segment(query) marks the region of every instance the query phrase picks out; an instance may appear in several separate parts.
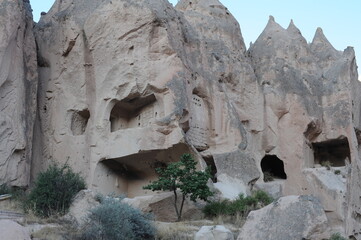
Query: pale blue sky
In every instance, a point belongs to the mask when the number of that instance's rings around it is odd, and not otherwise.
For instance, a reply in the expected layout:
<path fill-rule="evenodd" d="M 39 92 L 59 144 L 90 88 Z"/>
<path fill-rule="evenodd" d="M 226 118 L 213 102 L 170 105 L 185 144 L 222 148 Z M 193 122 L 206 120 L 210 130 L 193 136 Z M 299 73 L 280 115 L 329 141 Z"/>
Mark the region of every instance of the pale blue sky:
<path fill-rule="evenodd" d="M 324 33 L 333 46 L 338 50 L 343 50 L 348 46 L 354 46 L 359 64 L 361 66 L 361 0 L 349 0 L 345 1 L 335 0 L 304 0 L 300 1 L 284 0 L 255 0 L 251 1 L 233 0 L 219 0 L 226 6 L 239 22 L 244 39 L 248 48 L 250 41 L 254 42 L 264 29 L 268 21 L 269 15 L 273 15 L 278 23 L 286 28 L 292 18 L 295 24 L 300 30 L 307 41 L 311 42 L 317 27 L 321 27 Z M 34 20 L 38 21 L 41 11 L 48 11 L 54 1 L 52 0 L 30 0 L 33 9 Z M 179 0 L 169 0 L 171 3 L 176 4 Z"/>

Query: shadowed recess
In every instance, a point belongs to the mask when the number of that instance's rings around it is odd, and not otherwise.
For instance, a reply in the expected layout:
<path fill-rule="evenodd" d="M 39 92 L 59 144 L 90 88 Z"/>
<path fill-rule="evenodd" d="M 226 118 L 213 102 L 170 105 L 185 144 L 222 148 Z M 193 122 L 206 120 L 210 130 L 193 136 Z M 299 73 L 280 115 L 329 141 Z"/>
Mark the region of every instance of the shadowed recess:
<path fill-rule="evenodd" d="M 264 175 L 269 174 L 274 178 L 279 179 L 287 179 L 287 176 L 284 170 L 284 165 L 283 161 L 279 159 L 276 155 L 267 155 L 262 159 L 261 163 L 262 173 L 263 171 Z"/>
<path fill-rule="evenodd" d="M 336 167 L 338 167 L 345 166 L 347 158 L 349 162 L 350 160 L 350 149 L 348 139 L 345 137 L 343 137 L 338 139 L 334 139 L 327 141 L 316 143 L 312 143 L 312 147 L 314 151 L 314 160 L 315 164 L 319 164 L 323 165 L 323 163 L 328 162 L 329 162 L 331 166 Z"/>

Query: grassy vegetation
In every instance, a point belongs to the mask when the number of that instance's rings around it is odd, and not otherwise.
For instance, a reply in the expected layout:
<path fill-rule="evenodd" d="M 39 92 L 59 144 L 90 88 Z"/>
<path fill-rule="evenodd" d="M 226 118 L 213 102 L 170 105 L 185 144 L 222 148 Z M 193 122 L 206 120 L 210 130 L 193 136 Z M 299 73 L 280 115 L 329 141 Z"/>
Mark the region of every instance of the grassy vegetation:
<path fill-rule="evenodd" d="M 348 240 L 346 238 L 342 237 L 340 233 L 336 233 L 332 234 L 330 239 L 328 240 Z"/>
<path fill-rule="evenodd" d="M 204 207 L 203 211 L 206 216 L 212 218 L 222 216 L 227 216 L 240 217 L 245 218 L 250 211 L 261 208 L 267 205 L 274 200 L 266 193 L 262 191 L 256 191 L 250 196 L 245 197 L 242 193 L 237 199 L 232 201 L 228 200 L 210 202 Z"/>

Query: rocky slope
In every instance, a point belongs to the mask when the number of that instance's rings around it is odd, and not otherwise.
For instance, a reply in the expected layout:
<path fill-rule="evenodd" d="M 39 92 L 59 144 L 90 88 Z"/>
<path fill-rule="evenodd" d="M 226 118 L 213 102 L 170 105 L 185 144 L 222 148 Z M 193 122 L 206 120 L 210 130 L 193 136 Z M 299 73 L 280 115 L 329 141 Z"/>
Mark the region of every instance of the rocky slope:
<path fill-rule="evenodd" d="M 182 153 L 190 152 L 199 160 L 201 169 L 211 165 L 214 174 L 213 185 L 220 197 L 232 198 L 241 193 L 247 194 L 254 189 L 262 189 L 277 197 L 289 195 L 314 195 L 319 199 L 326 213 L 328 226 L 361 240 L 360 163 L 359 143 L 360 139 L 360 88 L 354 51 L 351 47 L 342 52 L 335 50 L 318 28 L 311 44 L 306 41 L 292 21 L 287 29 L 282 28 L 271 16 L 266 27 L 255 43 L 247 50 L 243 41 L 239 25 L 229 11 L 217 0 L 181 0 L 175 8 L 165 0 L 145 1 L 111 0 L 58 0 L 31 32 L 32 25 L 27 2 L 19 1 L 3 1 L 0 6 L 2 22 L 6 22 L 2 30 L 0 45 L 1 63 L 0 94 L 1 118 L 0 152 L 2 164 L 0 179 L 16 186 L 24 186 L 51 162 L 69 163 L 76 171 L 81 171 L 91 189 L 105 193 L 125 193 L 130 197 L 150 195 L 141 187 L 156 178 L 155 168 L 177 160 Z M 35 97 L 38 78 L 37 103 Z M 17 71 L 10 71 L 12 66 L 16 66 Z M 36 39 L 36 52 L 33 32 Z"/>

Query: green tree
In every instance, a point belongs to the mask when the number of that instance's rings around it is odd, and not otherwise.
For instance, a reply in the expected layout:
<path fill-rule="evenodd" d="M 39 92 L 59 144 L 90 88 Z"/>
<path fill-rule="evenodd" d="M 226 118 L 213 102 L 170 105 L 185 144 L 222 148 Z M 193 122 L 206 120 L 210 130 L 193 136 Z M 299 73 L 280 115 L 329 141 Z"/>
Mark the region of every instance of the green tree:
<path fill-rule="evenodd" d="M 186 198 L 188 197 L 195 202 L 199 199 L 207 201 L 208 197 L 212 196 L 213 194 L 207 185 L 208 180 L 211 176 L 209 167 L 204 171 L 197 171 L 196 168 L 197 163 L 193 158 L 191 154 L 183 154 L 178 162 L 171 163 L 165 168 L 157 168 L 156 171 L 159 175 L 159 180 L 152 182 L 148 185 L 142 188 L 147 189 L 154 191 L 172 191 L 174 194 L 174 206 L 177 216 L 179 222 L 181 220 L 184 203 Z M 177 190 L 180 190 L 181 194 L 181 202 L 179 207 L 177 203 L 178 199 L 178 195 Z"/>

